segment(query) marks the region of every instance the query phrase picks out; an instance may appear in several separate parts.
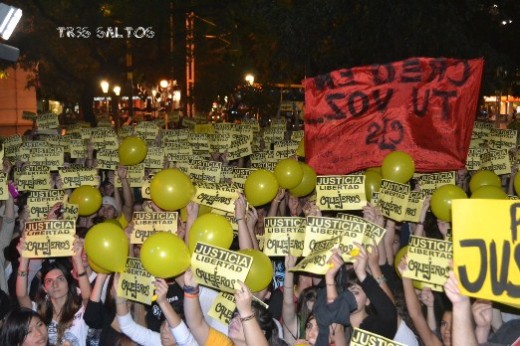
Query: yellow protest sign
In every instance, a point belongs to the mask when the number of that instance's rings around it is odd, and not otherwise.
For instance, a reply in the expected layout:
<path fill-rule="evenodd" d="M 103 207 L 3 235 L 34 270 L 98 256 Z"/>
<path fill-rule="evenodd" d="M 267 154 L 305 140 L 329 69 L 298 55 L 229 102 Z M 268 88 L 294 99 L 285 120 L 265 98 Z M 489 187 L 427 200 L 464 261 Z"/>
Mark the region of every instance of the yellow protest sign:
<path fill-rule="evenodd" d="M 197 203 L 203 205 L 216 209 L 222 210 L 230 213 L 234 213 L 234 203 L 239 197 L 240 189 L 231 184 L 223 183 L 213 183 L 199 182 L 195 182 L 196 192 L 192 200 Z"/>
<path fill-rule="evenodd" d="M 507 174 L 511 174 L 511 163 L 509 159 L 509 153 L 507 149 L 495 150 L 485 150 L 480 156 L 481 164 L 481 169 L 492 171 L 498 175 Z"/>
<path fill-rule="evenodd" d="M 242 124 L 245 124 L 251 127 L 251 129 L 255 132 L 259 132 L 260 130 L 260 126 L 258 120 L 254 119 L 244 119 L 242 122 Z"/>
<path fill-rule="evenodd" d="M 195 277 L 196 282 L 203 285 L 211 287 L 224 292 L 234 293 L 235 286 L 240 281 L 245 282 L 248 273 L 252 263 L 252 257 L 233 251 L 203 243 L 198 242 L 195 247 L 191 260 L 191 267 Z"/>
<path fill-rule="evenodd" d="M 498 302 L 508 305 L 520 307 L 520 245 L 519 236 L 520 202 L 513 200 L 466 199 L 462 200 L 453 200 L 452 204 L 454 264 L 454 270 L 460 284 L 461 293 L 469 296 Z"/>
<path fill-rule="evenodd" d="M 218 124 L 195 124 L 194 128 L 194 132 L 196 133 L 200 133 L 213 134 L 215 133 L 216 128 L 213 126 Z"/>
<path fill-rule="evenodd" d="M 449 172 L 425 173 L 424 174 L 418 173 L 414 174 L 414 178 L 419 185 L 421 190 L 426 192 L 431 195 L 435 190 L 441 186 L 448 184 L 456 185 L 456 174 L 453 170 Z"/>
<path fill-rule="evenodd" d="M 191 130 L 187 129 L 170 129 L 168 130 L 163 130 L 162 133 L 162 141 L 163 143 L 172 142 L 184 142 L 188 140 L 188 136 Z"/>
<path fill-rule="evenodd" d="M 151 199 L 150 186 L 153 176 L 148 176 L 143 179 L 141 190 L 141 194 L 143 199 Z"/>
<path fill-rule="evenodd" d="M 407 268 L 403 273 L 403 277 L 426 282 L 438 285 L 444 285 L 448 277 L 448 273 L 450 269 L 450 262 L 452 258 L 453 248 L 452 243 L 448 241 L 416 236 L 412 235 L 410 239 L 407 256 Z"/>
<path fill-rule="evenodd" d="M 235 125 L 234 123 L 230 123 L 223 122 L 219 123 L 216 123 L 211 125 L 214 129 L 216 133 L 230 133 L 235 129 Z"/>
<path fill-rule="evenodd" d="M 316 194 L 317 192 L 316 204 L 320 210 L 361 210 L 367 203 L 364 184 L 365 179 L 364 175 L 345 175 L 341 176 L 318 176 L 317 179 Z"/>
<path fill-rule="evenodd" d="M 278 161 L 279 160 L 291 157 L 296 155 L 296 151 L 298 147 L 299 143 L 291 140 L 281 140 L 283 141 L 278 141 L 274 143 L 274 154 Z"/>
<path fill-rule="evenodd" d="M 298 130 L 296 131 L 292 131 L 291 136 L 291 140 L 299 143 L 304 137 L 304 131 L 302 130 Z"/>
<path fill-rule="evenodd" d="M 302 260 L 293 268 L 289 271 L 302 271 L 311 273 L 319 275 L 324 275 L 327 271 L 329 267 L 327 262 L 333 252 L 332 252 L 337 243 L 337 242 L 341 241 L 341 236 L 336 238 L 332 238 L 327 244 L 331 246 L 323 251 L 315 251 L 313 252 Z"/>
<path fill-rule="evenodd" d="M 219 183 L 220 181 L 222 165 L 222 162 L 203 160 L 193 159 L 189 161 L 189 174 L 190 178 L 194 181 L 200 181 L 214 183 Z"/>
<path fill-rule="evenodd" d="M 154 284 L 155 278 L 143 267 L 140 258 L 128 257 L 124 271 L 120 275 L 119 281 L 117 287 L 117 295 L 126 299 L 143 303 L 149 305 L 152 303 L 152 299 L 154 292 Z"/>
<path fill-rule="evenodd" d="M 376 206 L 382 211 L 383 215 L 396 221 L 403 221 L 405 214 L 408 201 L 408 196 L 410 192 L 410 186 L 407 184 L 403 184 L 383 179 L 381 185 Z"/>
<path fill-rule="evenodd" d="M 386 338 L 377 334 L 366 331 L 355 327 L 352 336 L 350 340 L 350 346 L 365 346 L 369 345 L 380 346 L 405 346 L 407 345 Z"/>
<path fill-rule="evenodd" d="M 309 256 L 314 251 L 314 247 L 317 242 L 341 236 L 345 236 L 353 242 L 362 242 L 366 224 L 359 222 L 338 219 L 336 218 L 308 216 L 306 221 L 305 236 L 303 253 L 302 256 Z"/>
<path fill-rule="evenodd" d="M 131 188 L 141 188 L 145 177 L 145 168 L 143 163 L 135 165 L 127 166 L 124 167 L 127 169 L 127 179 L 128 183 Z M 115 176 L 115 187 L 118 188 L 122 187 L 121 179 L 117 173 Z"/>
<path fill-rule="evenodd" d="M 72 204 L 67 202 L 63 202 L 62 205 L 63 217 L 62 215 L 63 220 L 73 220 L 73 221 L 77 220 L 77 219 L 79 215 L 79 206 L 75 204 Z"/>
<path fill-rule="evenodd" d="M 405 213 L 404 220 L 412 222 L 420 222 L 420 216 L 421 212 L 425 199 L 428 193 L 424 191 L 411 191 L 409 195 Z"/>
<path fill-rule="evenodd" d="M 268 143 L 272 143 L 280 141 L 283 141 L 285 138 L 286 128 L 285 130 L 285 125 L 278 127 L 271 127 L 264 129 L 263 137 L 266 144 Z"/>
<path fill-rule="evenodd" d="M 71 139 L 70 138 L 68 151 L 70 152 L 71 158 L 75 159 L 76 158 L 84 158 L 88 156 L 87 146 L 84 139 Z"/>
<path fill-rule="evenodd" d="M 50 168 L 46 166 L 34 165 L 30 165 L 24 167 L 18 178 L 16 182 L 19 191 L 40 190 L 50 190 Z"/>
<path fill-rule="evenodd" d="M 489 147 L 496 150 L 503 149 L 510 149 L 516 147 L 517 137 L 517 130 L 506 129 L 492 128 L 489 134 Z"/>
<path fill-rule="evenodd" d="M 251 163 L 253 164 L 265 162 L 266 158 L 266 152 L 264 151 L 260 151 L 252 154 L 250 158 Z"/>
<path fill-rule="evenodd" d="M 64 160 L 64 148 L 59 146 L 51 147 L 45 146 L 47 147 L 35 148 L 31 148 L 29 156 L 29 163 L 32 165 L 39 165 L 48 166 L 52 170 L 57 170 L 58 168 L 63 166 Z"/>
<path fill-rule="evenodd" d="M 190 133 L 188 137 L 188 141 L 191 146 L 192 150 L 206 152 L 207 154 L 210 150 L 210 146 L 209 141 L 208 134 L 202 134 Z"/>
<path fill-rule="evenodd" d="M 7 186 L 8 182 L 7 175 L 4 173 L 0 173 L 0 200 L 7 200 L 9 196 L 8 185 Z"/>
<path fill-rule="evenodd" d="M 273 172 L 276 166 L 276 163 L 274 162 L 264 162 L 262 163 L 255 163 L 251 164 L 251 168 L 254 169 L 262 169 L 267 170 Z"/>
<path fill-rule="evenodd" d="M 42 129 L 55 129 L 59 128 L 59 124 L 58 115 L 53 113 L 46 113 L 44 114 L 39 114 L 36 118 L 36 123 L 39 130 Z"/>
<path fill-rule="evenodd" d="M 117 150 L 105 149 L 101 149 L 96 152 L 97 166 L 96 168 L 101 169 L 112 170 L 116 170 L 119 163 L 119 159 Z"/>
<path fill-rule="evenodd" d="M 233 167 L 233 173 L 232 182 L 238 186 L 242 189 L 244 188 L 244 185 L 247 178 L 255 169 L 245 168 Z"/>
<path fill-rule="evenodd" d="M 143 163 L 145 167 L 149 168 L 162 169 L 164 166 L 164 152 L 162 147 L 154 146 L 149 146 L 147 149 L 147 154 L 145 159 Z"/>
<path fill-rule="evenodd" d="M 134 224 L 130 239 L 130 243 L 135 244 L 143 244 L 147 238 L 153 234 L 159 232 L 168 232 L 173 234 L 177 234 L 178 212 L 148 212 L 134 212 L 133 215 L 132 220 Z"/>
<path fill-rule="evenodd" d="M 66 257 L 73 255 L 73 245 L 75 233 L 75 221 L 59 220 L 52 220 L 50 221 L 43 221 L 27 222 L 24 229 L 25 241 L 25 246 L 21 255 L 28 258 Z"/>
<path fill-rule="evenodd" d="M 305 234 L 305 218 L 295 217 L 264 217 L 264 240 L 265 242 L 263 252 L 268 256 L 285 256 L 288 254 L 299 257 L 303 253 Z"/>
<path fill-rule="evenodd" d="M 466 161 L 466 169 L 469 171 L 475 170 L 479 170 L 481 166 L 481 162 L 480 155 L 486 150 L 482 148 L 469 148 L 468 153 Z"/>
<path fill-rule="evenodd" d="M 265 162 L 272 163 L 278 163 L 279 160 L 276 157 L 275 151 L 273 150 L 266 150 L 265 153 Z"/>
<path fill-rule="evenodd" d="M 370 245 L 379 244 L 383 238 L 386 232 L 385 228 L 366 220 L 361 217 L 349 214 L 338 213 L 338 218 L 349 221 L 354 222 L 361 223 L 365 224 L 363 237 L 362 244 L 365 245 Z"/>
<path fill-rule="evenodd" d="M 232 141 L 232 137 L 230 133 L 219 133 L 217 134 L 209 134 L 208 136 L 210 147 L 210 152 L 221 153 L 223 153 L 227 151 L 227 150 L 231 145 Z"/>
<path fill-rule="evenodd" d="M 212 305 L 209 310 L 208 315 L 226 325 L 228 325 L 231 320 L 233 316 L 233 313 L 236 307 L 235 299 L 233 294 L 225 292 L 219 292 Z"/>
<path fill-rule="evenodd" d="M 231 145 L 228 149 L 227 159 L 230 161 L 238 159 L 242 157 L 245 157 L 252 154 L 252 152 L 251 141 L 246 137 L 242 137 L 244 138 L 239 138 L 232 141 Z"/>
<path fill-rule="evenodd" d="M 139 123 L 135 128 L 135 133 L 140 137 L 145 140 L 152 140 L 152 141 L 156 139 L 159 133 L 159 128 L 156 124 L 149 122 L 144 121 L 144 122 Z"/>
<path fill-rule="evenodd" d="M 73 168 L 59 168 L 58 170 L 63 184 L 62 188 L 67 189 L 72 189 L 82 185 L 99 186 L 99 178 L 98 173 L 96 169 L 88 168 L 79 168 L 75 167 Z"/>

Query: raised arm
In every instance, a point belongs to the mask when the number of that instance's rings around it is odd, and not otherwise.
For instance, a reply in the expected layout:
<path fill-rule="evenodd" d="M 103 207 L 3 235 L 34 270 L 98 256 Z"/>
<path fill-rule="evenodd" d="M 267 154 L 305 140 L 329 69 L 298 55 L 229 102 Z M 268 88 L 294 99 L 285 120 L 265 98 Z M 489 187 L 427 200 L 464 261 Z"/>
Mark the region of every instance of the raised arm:
<path fill-rule="evenodd" d="M 270 207 L 267 216 L 270 217 L 277 216 L 278 209 L 279 205 L 284 198 L 285 196 L 285 189 L 281 188 L 279 188 L 277 194 L 270 204 Z"/>
<path fill-rule="evenodd" d="M 77 276 L 79 286 L 81 293 L 83 305 L 86 306 L 90 297 L 91 293 L 91 288 L 86 269 L 83 264 L 82 256 L 84 245 L 84 239 L 82 239 L 77 236 L 75 236 L 73 247 L 73 254 L 72 258 L 73 268 Z"/>
<path fill-rule="evenodd" d="M 186 322 L 197 342 L 201 345 L 205 345 L 207 339 L 209 335 L 210 328 L 203 315 L 200 304 L 199 297 L 199 291 L 198 284 L 195 282 L 193 274 L 189 268 L 184 274 L 184 302 L 183 300 L 184 311 L 186 318 Z"/>
<path fill-rule="evenodd" d="M 255 312 L 252 306 L 252 301 L 253 295 L 247 286 L 243 282 L 238 281 L 242 289 L 237 289 L 234 294 L 237 308 L 239 314 L 243 329 L 247 346 L 269 346 L 268 342 L 255 316 Z"/>
<path fill-rule="evenodd" d="M 246 219 L 246 213 L 247 203 L 245 197 L 241 194 L 239 194 L 239 198 L 235 202 L 235 217 L 237 221 L 238 227 L 238 240 L 240 249 L 254 249 L 254 244 L 252 240 L 250 235 L 249 230 Z"/>
<path fill-rule="evenodd" d="M 283 293 L 282 314 L 282 318 L 284 334 L 284 339 L 287 343 L 291 343 L 294 341 L 292 337 L 293 335 L 297 335 L 299 327 L 298 324 L 296 304 L 294 301 L 294 274 L 291 270 L 295 265 L 297 258 L 288 254 L 285 258 L 285 267 L 284 286 Z"/>
<path fill-rule="evenodd" d="M 29 259 L 21 255 L 25 246 L 25 240 L 22 236 L 17 246 L 17 249 L 20 255 L 19 266 L 17 274 L 16 285 L 16 294 L 18 302 L 21 307 L 28 308 L 32 308 L 32 304 L 28 294 L 27 279 L 28 275 L 28 271 Z"/>
<path fill-rule="evenodd" d="M 120 179 L 122 187 L 123 195 L 122 212 L 128 222 L 132 219 L 134 200 L 132 190 L 129 184 L 127 177 L 127 169 L 123 166 L 120 165 L 118 168 L 117 173 Z"/>

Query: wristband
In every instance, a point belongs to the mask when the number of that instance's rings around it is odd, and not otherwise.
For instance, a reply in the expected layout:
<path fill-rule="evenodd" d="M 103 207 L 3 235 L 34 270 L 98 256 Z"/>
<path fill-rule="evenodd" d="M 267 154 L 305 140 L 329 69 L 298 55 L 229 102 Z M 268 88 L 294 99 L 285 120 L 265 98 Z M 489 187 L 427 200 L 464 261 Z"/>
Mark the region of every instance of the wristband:
<path fill-rule="evenodd" d="M 193 294 L 187 293 L 185 291 L 184 296 L 186 298 L 197 298 L 198 296 L 198 292 L 195 294 Z"/>
<path fill-rule="evenodd" d="M 378 284 L 380 285 L 386 282 L 387 281 L 384 275 L 382 275 L 380 276 L 375 279 Z"/>
<path fill-rule="evenodd" d="M 26 277 L 27 275 L 27 271 L 18 271 L 18 276 L 22 277 Z"/>
<path fill-rule="evenodd" d="M 84 272 L 80 273 L 77 274 L 77 277 L 87 276 L 85 275 L 87 274 L 85 270 Z"/>
<path fill-rule="evenodd" d="M 183 287 L 184 293 L 191 294 L 197 294 L 199 293 L 199 289 L 197 285 L 197 287 L 186 285 L 185 284 L 184 289 Z"/>
<path fill-rule="evenodd" d="M 244 218 L 236 218 L 237 223 L 239 221 L 244 220 Z"/>
<path fill-rule="evenodd" d="M 256 314 L 256 313 L 253 312 L 251 315 L 247 316 L 242 318 L 243 317 L 240 317 L 240 321 L 243 322 L 248 321 L 254 318 L 255 318 Z"/>

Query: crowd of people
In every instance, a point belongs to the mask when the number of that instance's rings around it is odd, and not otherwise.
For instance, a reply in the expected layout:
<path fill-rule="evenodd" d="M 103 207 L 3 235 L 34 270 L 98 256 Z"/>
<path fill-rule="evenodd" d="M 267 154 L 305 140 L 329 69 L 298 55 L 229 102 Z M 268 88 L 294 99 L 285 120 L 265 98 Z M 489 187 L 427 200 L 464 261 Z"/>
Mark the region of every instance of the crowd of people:
<path fill-rule="evenodd" d="M 85 236 L 93 225 L 108 220 L 117 220 L 129 237 L 133 229 L 132 216 L 135 211 L 162 211 L 152 200 L 143 199 L 139 191 L 128 184 L 126 167 L 120 166 L 114 171 L 100 170 L 102 205 L 94 215 L 78 217 L 72 257 L 28 258 L 23 255 L 25 224 L 29 221 L 26 192 L 2 201 L 0 237 L 0 278 L 1 310 L 0 345 L 256 345 L 349 345 L 355 327 L 406 345 L 510 345 L 520 337 L 520 311 L 514 308 L 462 295 L 453 272 L 449 274 L 443 292 L 415 288 L 411 279 L 397 275 L 406 265 L 406 256 L 397 267 L 394 263 L 396 252 L 407 244 L 411 234 L 446 240 L 450 234 L 450 224 L 436 219 L 425 200 L 419 223 L 401 223 L 385 218 L 375 205 L 368 204 L 360 211 L 347 211 L 387 229 L 383 241 L 369 246 L 357 245 L 359 252 L 352 263 L 345 263 L 338 248 L 328 260 L 328 269 L 325 275 L 291 271 L 301 259 L 291 256 L 271 258 L 274 268 L 284 268 L 275 274 L 277 280 L 261 291 L 253 292 L 243 282 L 234 291 L 236 309 L 228 326 L 208 315 L 208 310 L 217 293 L 214 289 L 198 285 L 190 269 L 176 278 L 156 278 L 154 284 L 156 299 L 150 306 L 118 296 L 116 289 L 120 274 L 97 272 L 90 264 L 84 248 Z M 296 197 L 282 188 L 269 204 L 253 208 L 242 195 L 235 203 L 235 217 L 238 223 L 238 232 L 231 249 L 259 248 L 258 236 L 264 234 L 264 218 L 268 216 L 321 216 L 336 217 L 335 212 L 321 212 L 310 196 Z M 198 215 L 199 205 L 191 202 L 186 208 L 188 214 L 185 221 L 179 218 L 178 235 L 187 241 L 190 228 Z M 96 167 L 95 151 L 88 145 L 88 158 L 75 160 L 87 167 Z M 231 165 L 249 166 L 248 158 L 227 162 L 225 155 L 212 155 L 212 159 Z M 470 174 L 462 169 L 458 174 L 457 184 L 467 191 Z M 58 202 L 48 213 L 47 219 L 60 219 L 62 207 Z M 13 183 L 13 163 L 4 158 L 3 171 Z M 58 174 L 52 172 L 50 178 L 52 189 L 61 189 L 62 183 Z M 139 257 L 140 246 L 130 244 L 130 256 Z M 114 187 L 116 174 L 121 182 L 121 188 Z M 509 181 L 504 179 L 504 190 L 510 187 Z M 267 308 L 256 300 L 267 302 Z"/>

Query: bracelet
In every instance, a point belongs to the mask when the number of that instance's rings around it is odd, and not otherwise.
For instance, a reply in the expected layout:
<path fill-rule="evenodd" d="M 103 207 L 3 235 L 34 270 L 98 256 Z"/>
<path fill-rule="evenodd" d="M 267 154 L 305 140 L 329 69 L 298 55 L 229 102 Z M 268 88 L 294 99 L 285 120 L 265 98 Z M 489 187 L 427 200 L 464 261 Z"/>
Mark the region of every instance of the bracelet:
<path fill-rule="evenodd" d="M 237 223 L 239 221 L 244 220 L 244 218 L 236 218 Z"/>
<path fill-rule="evenodd" d="M 375 279 L 378 284 L 380 285 L 386 282 L 387 282 L 387 280 L 385 276 L 383 275 L 380 276 Z"/>
<path fill-rule="evenodd" d="M 198 295 L 199 291 L 198 285 L 197 287 L 186 285 L 185 284 L 184 289 L 183 287 L 184 293 L 193 294 L 191 295 L 196 294 Z"/>
<path fill-rule="evenodd" d="M 326 283 L 327 286 L 336 286 L 336 284 L 334 283 Z"/>
<path fill-rule="evenodd" d="M 77 277 L 87 276 L 85 275 L 87 274 L 85 270 L 84 272 L 80 273 L 77 274 Z"/>
<path fill-rule="evenodd" d="M 18 271 L 18 276 L 22 277 L 26 277 L 27 275 L 27 271 Z"/>
<path fill-rule="evenodd" d="M 254 311 L 251 315 L 247 316 L 242 318 L 243 317 L 240 317 L 240 321 L 243 322 L 248 321 L 254 318 L 255 318 L 256 314 Z"/>
<path fill-rule="evenodd" d="M 198 297 L 198 293 L 194 294 L 186 293 L 185 291 L 184 296 L 186 298 L 192 298 L 190 299 L 196 298 Z"/>

